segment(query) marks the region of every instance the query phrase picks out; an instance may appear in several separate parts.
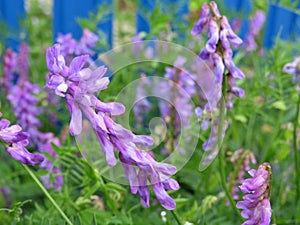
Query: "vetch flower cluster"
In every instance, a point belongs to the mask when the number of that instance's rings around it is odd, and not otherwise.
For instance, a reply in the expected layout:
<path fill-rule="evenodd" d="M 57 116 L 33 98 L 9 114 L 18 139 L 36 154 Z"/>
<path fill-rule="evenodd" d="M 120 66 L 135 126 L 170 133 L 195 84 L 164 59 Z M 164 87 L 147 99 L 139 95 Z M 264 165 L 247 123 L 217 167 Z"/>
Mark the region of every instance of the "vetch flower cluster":
<path fill-rule="evenodd" d="M 233 52 L 230 46 L 237 47 L 242 44 L 242 40 L 235 34 L 230 25 L 226 16 L 222 16 L 219 11 L 216 3 L 213 0 L 212 2 L 203 4 L 200 13 L 200 17 L 194 26 L 191 33 L 195 36 L 199 35 L 202 32 L 208 30 L 208 40 L 199 55 L 200 58 L 207 63 L 207 64 L 214 73 L 214 85 L 212 86 L 213 90 L 210 95 L 206 96 L 207 103 L 204 108 L 205 114 L 210 116 L 212 118 L 205 118 L 202 123 L 207 124 L 206 120 L 213 120 L 209 139 L 203 144 L 203 149 L 206 151 L 211 151 L 211 155 L 203 160 L 203 165 L 207 165 L 214 159 L 218 152 L 219 147 L 218 145 L 219 139 L 224 137 L 227 126 L 227 121 L 221 121 L 221 118 L 215 116 L 215 113 L 219 111 L 220 115 L 226 112 L 221 112 L 222 95 L 224 95 L 227 109 L 233 109 L 233 96 L 236 96 L 240 98 L 244 96 L 244 91 L 236 85 L 236 79 L 242 79 L 246 77 L 240 69 L 236 67 L 233 61 Z M 222 123 L 223 129 L 219 130 L 220 123 Z"/>
<path fill-rule="evenodd" d="M 252 164 L 256 164 L 256 160 L 254 154 L 250 151 L 242 149 L 239 149 L 232 153 L 229 160 L 234 165 L 236 165 L 234 171 L 229 175 L 228 180 L 232 180 L 233 179 L 232 187 L 231 188 L 231 192 L 233 199 L 237 200 L 239 197 L 238 193 L 239 191 L 239 187 L 238 187 L 244 180 L 244 176 L 246 172 L 250 170 L 250 161 Z M 237 173 L 235 172 L 238 171 Z M 235 177 L 233 176 L 236 175 Z"/>
<path fill-rule="evenodd" d="M 241 45 L 242 41 L 233 31 L 226 16 L 221 16 L 216 3 L 212 1 L 212 2 L 203 4 L 200 14 L 200 18 L 194 26 L 192 32 L 193 35 L 198 35 L 207 28 L 208 30 L 208 40 L 205 46 L 200 53 L 199 56 L 202 60 L 207 61 L 215 75 L 215 84 L 217 92 L 213 101 L 209 101 L 211 105 L 207 105 L 205 109 L 208 111 L 213 111 L 218 106 L 222 93 L 222 85 L 224 80 L 223 74 L 226 72 L 229 88 L 226 95 L 227 101 L 227 108 L 230 109 L 233 107 L 233 102 L 232 95 L 239 97 L 243 97 L 244 91 L 236 86 L 235 79 L 242 79 L 246 76 L 240 69 L 236 67 L 232 59 L 233 53 L 231 46 L 237 47 Z"/>
<path fill-rule="evenodd" d="M 259 10 L 257 10 L 250 20 L 250 25 L 248 33 L 246 37 L 245 44 L 245 49 L 248 51 L 253 51 L 257 49 L 257 44 L 255 40 L 259 35 L 259 33 L 263 26 L 265 21 L 265 15 L 263 11 Z"/>
<path fill-rule="evenodd" d="M 91 56 L 95 54 L 93 50 L 96 46 L 97 41 L 100 40 L 98 36 L 87 29 L 83 29 L 83 34 L 81 38 L 78 42 L 74 39 L 73 38 L 71 33 L 65 34 L 66 35 L 60 34 L 58 34 L 58 36 L 56 40 L 61 46 L 61 53 L 63 57 L 68 61 L 66 62 L 70 62 L 73 57 L 75 56 L 87 54 Z"/>
<path fill-rule="evenodd" d="M 176 207 L 175 201 L 167 194 L 166 190 L 177 190 L 179 187 L 178 183 L 173 179 L 169 177 L 176 173 L 176 168 L 168 164 L 156 162 L 152 156 L 146 151 L 139 149 L 153 145 L 153 140 L 150 136 L 136 135 L 115 122 L 109 115 L 116 116 L 124 113 L 125 108 L 122 104 L 114 102 L 103 102 L 95 96 L 95 93 L 107 88 L 109 84 L 109 79 L 105 75 L 107 68 L 102 66 L 93 71 L 88 68 L 84 68 L 89 56 L 83 55 L 76 57 L 71 61 L 69 66 L 66 65 L 65 59 L 61 53 L 59 43 L 47 49 L 47 66 L 50 72 L 48 78 L 46 87 L 55 90 L 56 94 L 66 99 L 66 102 L 71 115 L 70 126 L 70 134 L 75 135 L 81 134 L 82 128 L 82 116 L 85 115 L 92 125 L 95 133 L 104 153 L 109 166 L 114 166 L 117 162 L 114 150 L 118 150 L 119 154 L 119 158 L 123 166 L 125 174 L 129 182 L 131 189 L 131 193 L 139 195 L 143 206 L 149 207 L 150 203 L 150 191 L 148 185 L 148 181 L 152 186 L 154 193 L 161 204 L 165 208 L 171 210 Z"/>
<path fill-rule="evenodd" d="M 13 111 L 19 123 L 26 132 L 28 132 L 30 142 L 35 149 L 39 152 L 46 152 L 56 158 L 56 154 L 52 148 L 51 143 L 54 135 L 51 133 L 44 133 L 38 130 L 43 125 L 37 117 L 45 110 L 37 105 L 39 101 L 36 96 L 41 91 L 38 85 L 30 83 L 28 76 L 29 68 L 29 47 L 25 44 L 21 44 L 19 50 L 19 54 L 7 49 L 5 57 L 4 67 L 9 69 L 5 70 L 4 77 L 8 77 L 12 76 L 6 84 L 8 94 L 7 98 L 13 106 Z M 43 162 L 43 168 L 49 169 L 49 173 L 54 171 L 53 164 L 49 159 L 45 158 Z M 45 181 L 47 187 L 51 186 L 44 176 L 43 181 Z M 57 174 L 60 169 L 56 165 L 55 170 Z M 59 188 L 57 184 L 53 184 L 58 191 Z"/>
<path fill-rule="evenodd" d="M 18 125 L 14 125 L 10 126 L 10 121 L 6 119 L 0 119 L 0 142 L 2 142 L 7 148 L 6 150 L 11 157 L 19 161 L 24 164 L 28 164 L 33 165 L 40 163 L 44 160 L 44 156 L 40 154 L 33 154 L 27 151 L 26 147 L 29 143 L 28 138 L 29 137 L 28 133 L 24 132 L 22 132 L 22 128 Z M 0 111 L 0 117 L 2 117 L 2 113 Z"/>
<path fill-rule="evenodd" d="M 245 179 L 240 187 L 241 191 L 246 194 L 243 198 L 244 199 L 236 204 L 237 208 L 242 209 L 241 215 L 248 220 L 242 224 L 245 225 L 254 225 L 258 224 L 265 225 L 270 225 L 271 216 L 272 212 L 269 199 L 270 198 L 271 180 L 271 168 L 269 163 L 264 163 L 259 166 L 257 170 L 253 169 L 247 172 L 250 174 L 251 178 Z"/>
<path fill-rule="evenodd" d="M 17 64 L 17 56 L 15 52 L 11 49 L 6 49 L 5 53 L 3 56 L 3 73 L 4 77 L 3 84 L 2 84 L 7 93 L 9 91 L 13 84 L 14 76 L 13 74 Z"/>

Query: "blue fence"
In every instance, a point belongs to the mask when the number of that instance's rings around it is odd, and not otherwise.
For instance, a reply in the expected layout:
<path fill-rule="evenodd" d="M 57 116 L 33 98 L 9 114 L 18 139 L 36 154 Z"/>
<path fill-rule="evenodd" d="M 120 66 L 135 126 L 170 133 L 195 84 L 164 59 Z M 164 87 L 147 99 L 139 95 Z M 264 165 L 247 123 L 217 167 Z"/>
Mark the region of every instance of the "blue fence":
<path fill-rule="evenodd" d="M 6 23 L 1 26 L 5 26 L 6 32 L 0 32 L 1 39 L 6 42 L 7 46 L 11 46 L 15 49 L 19 42 L 19 37 L 15 35 L 21 33 L 21 29 L 20 22 L 21 21 L 25 18 L 25 12 L 23 0 L 0 0 L 0 21 L 4 22 Z"/>
<path fill-rule="evenodd" d="M 53 18 L 54 36 L 56 37 L 59 32 L 65 34 L 71 32 L 74 38 L 78 39 L 82 36 L 82 31 L 77 21 L 78 18 L 86 18 L 89 16 L 89 12 L 96 13 L 99 7 L 103 6 L 109 12 L 104 19 L 104 22 L 101 22 L 96 26 L 107 35 L 108 42 L 111 47 L 112 43 L 113 35 L 112 31 L 113 23 L 112 25 L 113 17 L 113 0 L 84 0 L 84 2 L 79 0 L 54 0 L 54 8 L 53 12 L 54 14 Z"/>
<path fill-rule="evenodd" d="M 279 1 L 278 1 L 274 4 L 270 4 L 268 10 L 265 30 L 264 39 L 264 46 L 268 48 L 273 46 L 275 42 L 276 38 L 280 38 L 282 40 L 294 40 L 298 37 L 300 36 L 300 15 L 294 11 L 291 11 L 290 9 L 283 7 L 279 5 Z M 299 10 L 300 8 L 300 0 L 297 7 Z"/>
<path fill-rule="evenodd" d="M 71 32 L 75 38 L 79 38 L 82 32 L 77 22 L 77 18 L 87 18 L 89 12 L 96 12 L 100 6 L 105 7 L 109 12 L 104 21 L 97 24 L 97 27 L 103 31 L 107 36 L 107 41 L 112 47 L 113 33 L 113 0 L 54 0 L 53 17 L 54 37 L 59 33 L 66 33 Z M 300 36 L 300 15 L 295 12 L 283 7 L 279 5 L 279 1 L 275 1 L 274 3 L 270 3 L 267 14 L 267 18 L 265 26 L 264 41 L 264 46 L 268 48 L 274 45 L 276 37 L 285 40 L 295 40 L 295 38 Z M 137 32 L 151 32 L 151 28 L 150 17 L 158 4 L 162 12 L 168 14 L 172 12 L 173 20 L 171 24 L 172 29 L 176 31 L 176 22 L 184 20 L 184 15 L 188 13 L 189 0 L 166 0 L 162 1 L 154 0 L 138 0 L 139 7 L 136 16 L 136 28 Z M 6 39 L 6 45 L 13 47 L 18 46 L 18 37 L 10 35 L 12 33 L 16 34 L 20 29 L 20 22 L 26 15 L 24 8 L 24 0 L 0 0 L 0 21 L 4 21 L 9 32 L 5 37 L 3 36 L 5 32 L 1 32 L 2 38 Z M 224 0 L 222 4 L 230 11 L 242 12 L 245 18 L 242 22 L 240 34 L 244 38 L 248 28 L 248 18 L 252 9 L 253 0 Z M 299 0 L 298 7 L 300 10 L 300 2 Z"/>

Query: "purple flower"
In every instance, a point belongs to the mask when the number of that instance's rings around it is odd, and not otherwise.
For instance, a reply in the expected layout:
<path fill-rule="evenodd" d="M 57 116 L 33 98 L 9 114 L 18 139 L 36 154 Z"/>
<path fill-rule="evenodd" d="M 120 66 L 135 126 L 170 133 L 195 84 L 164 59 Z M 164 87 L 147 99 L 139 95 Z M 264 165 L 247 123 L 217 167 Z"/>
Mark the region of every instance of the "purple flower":
<path fill-rule="evenodd" d="M 19 75 L 19 79 L 24 81 L 28 79 L 29 67 L 29 47 L 27 44 L 23 43 L 22 43 L 19 48 L 19 53 L 17 57 L 17 66 L 16 71 Z"/>
<path fill-rule="evenodd" d="M 250 165 L 249 167 L 250 161 L 252 164 L 256 164 L 256 160 L 254 154 L 250 151 L 249 151 L 242 149 L 241 149 L 234 151 L 230 158 L 230 162 L 235 166 L 235 170 L 231 173 L 230 174 L 228 178 L 229 181 L 233 179 L 233 184 L 231 190 L 232 197 L 237 200 L 239 198 L 238 193 L 239 189 L 238 185 L 242 184 L 244 180 L 244 176 L 246 172 L 250 170 Z"/>
<path fill-rule="evenodd" d="M 59 34 L 56 40 L 59 45 L 60 43 L 61 49 L 61 55 L 65 58 L 66 62 L 70 62 L 74 56 L 83 55 L 87 55 L 92 56 L 96 53 L 92 50 L 96 48 L 96 44 L 99 39 L 99 37 L 87 29 L 83 29 L 83 34 L 81 38 L 78 42 L 74 39 L 73 38 L 71 33 L 65 34 L 66 35 L 60 34 Z"/>
<path fill-rule="evenodd" d="M 215 87 L 212 88 L 213 97 L 207 96 L 209 105 L 204 106 L 206 110 L 211 112 L 215 111 L 219 104 L 221 98 L 222 92 L 223 75 L 225 71 L 225 67 L 229 71 L 228 76 L 230 76 L 229 81 L 230 79 L 230 90 L 228 90 L 226 98 L 229 102 L 227 102 L 228 109 L 231 109 L 233 105 L 233 94 L 241 98 L 244 94 L 243 90 L 237 87 L 235 82 L 231 78 L 237 79 L 241 79 L 245 78 L 244 73 L 238 68 L 234 65 L 232 58 L 233 53 L 231 47 L 232 44 L 235 48 L 242 44 L 242 40 L 235 34 L 227 20 L 226 16 L 221 16 L 219 11 L 215 2 L 210 2 L 208 6 L 207 2 L 203 4 L 201 12 L 205 12 L 204 17 L 199 19 L 203 22 L 205 17 L 205 25 L 206 23 L 209 29 L 208 36 L 208 40 L 205 46 L 200 53 L 199 56 L 202 60 L 206 61 L 215 75 Z M 217 50 L 217 46 L 221 46 L 222 51 Z M 194 35 L 198 35 L 198 33 L 193 33 Z M 197 27 L 197 23 L 194 28 Z"/>
<path fill-rule="evenodd" d="M 235 79 L 241 79 L 246 78 L 244 74 L 234 63 L 232 57 L 233 53 L 231 47 L 237 47 L 242 44 L 242 40 L 236 35 L 228 22 L 227 17 L 221 15 L 215 2 L 208 3 L 204 3 L 201 12 L 201 17 L 194 27 L 192 33 L 194 35 L 199 35 L 200 33 L 207 24 L 208 28 L 208 40 L 205 46 L 201 51 L 199 55 L 199 58 L 206 62 L 210 70 L 214 72 L 214 78 L 208 93 L 204 98 L 207 101 L 204 107 L 207 116 L 203 120 L 201 125 L 202 129 L 206 129 L 208 126 L 208 122 L 212 120 L 210 136 L 202 145 L 204 151 L 210 151 L 206 153 L 202 159 L 200 165 L 202 168 L 206 167 L 214 160 L 218 153 L 220 143 L 224 138 L 228 123 L 224 120 L 224 124 L 219 125 L 219 115 L 214 115 L 220 112 L 221 100 L 222 102 L 222 94 L 226 94 L 225 98 L 227 110 L 233 108 L 233 96 L 242 97 L 244 96 L 244 92 L 241 88 L 237 87 Z M 223 126 L 222 130 L 219 130 L 219 126 Z M 224 88 L 229 86 L 229 90 Z M 224 83 L 227 82 L 228 86 Z M 227 74 L 224 74 L 226 70 Z"/>
<path fill-rule="evenodd" d="M 220 19 L 221 28 L 220 35 L 220 40 L 221 38 L 223 48 L 228 49 L 229 46 L 224 42 L 229 41 L 234 47 L 238 47 L 239 46 L 243 43 L 242 39 L 237 36 L 232 29 L 230 25 L 226 16 L 222 16 Z"/>
<path fill-rule="evenodd" d="M 49 49 L 47 49 L 46 56 L 46 61 L 48 69 L 53 73 L 53 74 L 58 73 L 62 71 L 65 65 L 65 61 L 64 57 L 61 53 L 61 47 L 58 43 L 57 45 L 54 45 L 53 48 Z"/>
<path fill-rule="evenodd" d="M 263 11 L 259 10 L 257 11 L 256 11 L 254 15 L 250 20 L 250 27 L 247 36 L 246 35 L 245 47 L 247 51 L 252 51 L 257 49 L 257 45 L 255 41 L 255 38 L 257 38 L 259 34 L 259 33 L 263 26 L 265 21 L 265 15 Z"/>
<path fill-rule="evenodd" d="M 25 140 L 28 138 L 28 134 L 24 132 L 21 132 L 22 128 L 18 125 L 14 125 L 10 126 L 9 127 L 10 123 L 9 121 L 5 119 L 1 119 L 0 122 L 0 139 L 5 142 L 9 144 L 17 143 L 17 142 Z M 2 114 L 0 115 L 1 117 L 2 115 Z"/>
<path fill-rule="evenodd" d="M 282 70 L 284 72 L 295 76 L 293 78 L 293 83 L 295 83 L 299 80 L 300 70 L 300 66 L 299 68 L 300 62 L 300 58 L 299 56 L 295 58 L 293 62 L 288 62 L 290 63 L 285 64 Z"/>
<path fill-rule="evenodd" d="M 14 78 L 13 72 L 16 70 L 17 60 L 17 54 L 10 49 L 6 49 L 5 53 L 3 57 L 3 67 L 4 83 L 4 87 L 5 87 L 7 91 L 12 87 Z"/>
<path fill-rule="evenodd" d="M 80 40 L 78 44 L 76 46 L 75 51 L 75 55 L 83 55 L 87 54 L 91 56 L 95 55 L 93 50 L 96 46 L 96 44 L 99 39 L 99 37 L 87 29 L 84 29 L 83 31 L 83 35 Z"/>
<path fill-rule="evenodd" d="M 204 3 L 200 12 L 200 17 L 196 24 L 194 26 L 192 30 L 192 35 L 197 36 L 195 35 L 199 35 L 207 24 L 208 24 L 210 11 L 210 6 L 206 3 Z"/>
<path fill-rule="evenodd" d="M 26 81 L 22 84 L 17 84 L 16 86 L 12 87 L 9 94 L 7 98 L 11 103 L 13 106 L 13 110 L 21 126 L 27 131 L 31 128 L 36 127 L 40 127 L 41 125 L 40 121 L 37 119 L 37 115 L 38 115 L 44 110 L 35 106 L 39 102 L 34 94 L 39 92 L 39 87 L 30 83 Z"/>
<path fill-rule="evenodd" d="M 47 49 L 47 62 L 55 62 L 53 63 L 46 63 L 50 72 L 46 87 L 55 90 L 59 96 L 64 97 L 71 115 L 70 129 L 71 135 L 78 135 L 82 130 L 82 116 L 84 115 L 92 125 L 94 131 L 105 155 L 108 165 L 112 166 L 116 165 L 115 149 L 119 151 L 119 157 L 124 169 L 125 174 L 128 180 L 133 194 L 138 194 L 141 199 L 141 204 L 146 207 L 149 207 L 150 193 L 147 182 L 149 179 L 157 198 L 166 209 L 175 209 L 175 201 L 165 192 L 166 187 L 162 184 L 172 175 L 176 172 L 176 168 L 167 164 L 157 162 L 145 151 L 139 149 L 137 145 L 146 147 L 153 145 L 153 138 L 142 135 L 136 135 L 115 122 L 108 114 L 115 116 L 124 113 L 125 108 L 122 104 L 115 102 L 111 102 L 107 103 L 103 102 L 95 96 L 96 92 L 106 89 L 109 83 L 109 79 L 103 75 L 108 71 L 104 66 L 100 67 L 93 71 L 83 67 L 87 59 L 85 55 L 74 58 L 71 62 L 69 66 L 63 64 L 59 70 L 54 70 L 52 65 L 57 65 L 58 59 L 62 56 L 59 51 L 60 47 L 56 45 Z M 66 85 L 63 91 L 57 89 L 61 85 Z M 180 187 L 173 184 L 167 187 Z"/>
<path fill-rule="evenodd" d="M 10 123 L 9 121 L 5 119 L 1 119 L 0 122 L 0 141 L 7 145 L 8 145 L 7 150 L 7 151 L 14 159 L 19 161 L 24 164 L 28 164 L 33 165 L 39 163 L 41 163 L 44 159 L 43 155 L 39 154 L 33 154 L 27 151 L 28 150 L 24 147 L 29 144 L 28 137 L 28 133 L 22 132 L 22 128 L 18 125 L 14 125 L 10 126 L 9 127 Z M 1 118 L 2 114 L 0 111 L 0 116 Z"/>
<path fill-rule="evenodd" d="M 271 220 L 271 215 L 272 213 L 270 204 L 269 199 L 270 194 L 271 170 L 269 163 L 264 163 L 256 170 L 253 169 L 248 172 L 252 178 L 249 178 L 243 181 L 242 185 L 240 187 L 241 191 L 246 194 L 243 198 L 243 200 L 238 202 L 236 207 L 243 210 L 241 214 L 247 221 L 242 224 L 247 225 L 254 225 L 258 224 L 265 225 L 269 225 Z"/>
<path fill-rule="evenodd" d="M 209 31 L 208 36 L 209 38 L 207 42 L 205 47 L 208 53 L 214 53 L 216 51 L 218 40 L 219 42 L 219 28 L 217 23 L 215 19 L 211 18 L 209 22 Z"/>
<path fill-rule="evenodd" d="M 33 154 L 28 152 L 25 147 L 29 143 L 27 139 L 30 137 L 31 145 L 39 152 L 45 151 L 44 147 L 49 140 L 54 137 L 52 133 L 43 133 L 38 130 L 42 125 L 38 118 L 38 117 L 45 109 L 36 106 L 39 102 L 36 96 L 40 91 L 39 86 L 29 82 L 28 77 L 29 65 L 28 56 L 29 48 L 25 43 L 20 46 L 19 54 L 15 56 L 18 63 L 17 64 L 15 70 L 16 80 L 16 84 L 11 86 L 8 90 L 8 94 L 7 98 L 13 106 L 13 111 L 15 114 L 18 122 L 27 133 L 21 132 L 15 133 L 20 136 L 26 134 L 26 139 L 19 141 L 13 141 L 7 150 L 10 155 L 23 163 L 32 164 L 43 161 L 45 165 L 49 160 L 45 159 L 39 154 Z M 50 53 L 57 56 L 56 61 L 48 61 L 48 65 L 55 71 L 60 71 L 63 67 L 64 63 L 59 62 L 60 58 L 57 54 L 57 50 Z M 19 126 L 15 125 L 10 127 L 16 129 L 21 130 Z M 48 153 L 52 147 L 51 145 L 48 145 Z M 49 172 L 55 171 L 53 170 Z"/>
<path fill-rule="evenodd" d="M 58 42 L 61 46 L 61 53 L 64 57 L 68 59 L 73 56 L 74 52 L 75 52 L 76 44 L 77 44 L 75 40 L 73 38 L 71 33 L 66 34 L 64 35 L 60 33 L 59 32 L 57 39 L 56 37 L 57 44 Z"/>
<path fill-rule="evenodd" d="M 195 109 L 195 113 L 198 118 L 201 118 L 203 114 L 203 109 L 202 111 L 201 107 L 196 107 Z"/>

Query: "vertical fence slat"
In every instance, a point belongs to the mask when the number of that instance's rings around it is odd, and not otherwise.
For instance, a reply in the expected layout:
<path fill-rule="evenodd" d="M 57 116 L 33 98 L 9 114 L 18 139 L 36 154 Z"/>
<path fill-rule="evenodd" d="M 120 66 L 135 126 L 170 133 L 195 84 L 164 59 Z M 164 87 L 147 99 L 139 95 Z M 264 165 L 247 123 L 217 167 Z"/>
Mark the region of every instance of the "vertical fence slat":
<path fill-rule="evenodd" d="M 139 5 L 137 12 L 136 21 L 137 33 L 142 32 L 150 33 L 150 26 L 149 22 L 146 17 L 145 13 L 151 14 L 155 8 L 156 2 L 155 0 L 138 0 L 138 7 Z"/>
<path fill-rule="evenodd" d="M 172 30 L 174 31 L 178 31 L 178 28 L 176 26 L 176 22 L 180 22 L 184 21 L 184 15 L 188 13 L 189 9 L 188 8 L 189 0 L 166 0 L 162 1 L 148 0 L 138 0 L 138 5 L 139 7 L 137 11 L 136 20 L 136 29 L 137 33 L 142 32 L 150 33 L 151 28 L 147 17 L 151 15 L 158 4 L 161 8 L 161 11 L 166 14 L 170 13 L 170 9 L 176 9 L 176 12 L 174 16 L 175 21 L 171 22 Z M 178 36 L 182 38 L 182 34 L 178 34 L 180 35 Z"/>
<path fill-rule="evenodd" d="M 110 47 L 112 46 L 112 31 L 113 21 L 112 23 L 113 17 L 113 7 L 112 0 L 83 0 L 85 1 L 79 0 L 54 0 L 54 13 L 53 19 L 54 19 L 53 23 L 54 27 L 54 39 L 58 33 L 72 33 L 74 38 L 79 39 L 82 34 L 82 30 L 77 21 L 78 18 L 87 18 L 90 12 L 96 12 L 96 11 L 100 5 L 104 6 L 108 9 L 105 11 L 111 11 L 106 18 L 103 19 L 106 21 L 99 22 L 98 27 L 101 30 L 107 35 L 107 41 Z"/>
<path fill-rule="evenodd" d="M 273 32 L 273 29 L 274 17 L 276 14 L 277 7 L 274 6 L 276 5 L 270 5 L 268 10 L 267 13 L 265 28 L 264 37 L 264 41 L 263 43 L 264 47 L 269 48 L 273 45 L 273 42 L 271 38 L 270 38 Z"/>
<path fill-rule="evenodd" d="M 18 47 L 20 41 L 19 38 L 21 30 L 20 22 L 21 23 L 23 19 L 24 20 L 26 13 L 25 15 L 24 1 L 22 0 L 1 0 L 0 3 L 0 21 L 6 23 L 6 25 L 8 33 L 1 32 L 1 36 L 5 39 L 5 43 L 6 47 L 10 47 L 14 49 Z"/>
<path fill-rule="evenodd" d="M 275 42 L 277 35 L 280 39 L 285 40 L 295 38 L 294 32 L 295 30 L 295 26 L 294 28 L 295 22 L 296 14 L 288 9 L 286 8 L 281 7 L 277 5 L 270 5 L 269 7 L 266 26 L 265 28 L 264 41 L 264 46 L 268 48 L 272 47 L 275 43 Z"/>
<path fill-rule="evenodd" d="M 296 14 L 295 13 L 294 25 L 295 23 L 294 29 L 294 33 L 295 37 L 300 37 L 300 15 Z"/>

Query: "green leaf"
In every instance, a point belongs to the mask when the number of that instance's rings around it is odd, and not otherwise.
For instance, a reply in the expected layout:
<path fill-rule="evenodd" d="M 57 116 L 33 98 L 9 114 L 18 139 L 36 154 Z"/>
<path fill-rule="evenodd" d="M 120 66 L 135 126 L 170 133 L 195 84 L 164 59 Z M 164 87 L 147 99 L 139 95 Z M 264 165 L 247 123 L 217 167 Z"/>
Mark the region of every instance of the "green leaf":
<path fill-rule="evenodd" d="M 218 199 L 217 197 L 212 195 L 209 195 L 207 196 L 203 199 L 201 203 L 200 210 L 203 216 L 206 212 L 206 211 L 212 207 L 212 205 L 216 203 Z"/>
<path fill-rule="evenodd" d="M 79 215 L 78 214 L 75 218 L 74 225 L 83 225 L 81 221 L 81 219 Z"/>
<path fill-rule="evenodd" d="M 93 214 L 93 218 L 91 222 L 91 225 L 97 225 L 97 220 L 95 214 Z"/>
<path fill-rule="evenodd" d="M 239 114 L 237 115 L 236 116 L 235 114 L 234 119 L 242 123 L 246 123 L 247 122 L 247 118 L 243 115 Z"/>
<path fill-rule="evenodd" d="M 272 106 L 272 107 L 283 111 L 287 110 L 287 108 L 284 102 L 282 101 L 277 101 L 273 103 Z"/>
<path fill-rule="evenodd" d="M 183 206 L 189 202 L 191 200 L 187 198 L 178 198 L 173 200 L 176 202 L 176 208 L 179 208 Z"/>
<path fill-rule="evenodd" d="M 126 192 L 126 189 L 120 185 L 115 183 L 110 183 L 112 182 L 108 183 L 105 185 L 107 189 L 111 189 L 122 192 Z"/>

